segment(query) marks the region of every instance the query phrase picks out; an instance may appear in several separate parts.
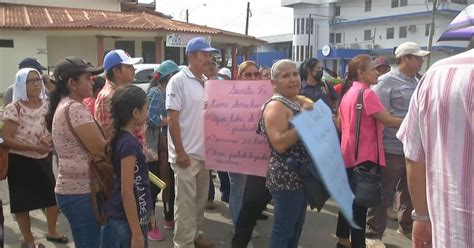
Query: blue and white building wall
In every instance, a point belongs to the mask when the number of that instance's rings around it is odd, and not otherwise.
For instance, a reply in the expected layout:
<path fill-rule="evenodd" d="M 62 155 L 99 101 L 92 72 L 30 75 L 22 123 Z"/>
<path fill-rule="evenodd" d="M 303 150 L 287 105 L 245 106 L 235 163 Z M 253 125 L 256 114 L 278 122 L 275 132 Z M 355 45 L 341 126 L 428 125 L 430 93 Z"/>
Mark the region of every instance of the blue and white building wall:
<path fill-rule="evenodd" d="M 361 53 L 368 53 L 375 56 L 382 55 L 394 62 L 393 48 L 406 41 L 413 41 L 424 47 L 428 46 L 429 33 L 431 18 L 432 0 L 281 0 L 282 6 L 294 8 L 293 59 L 299 63 L 310 57 L 318 57 L 327 67 L 337 71 L 342 75 L 345 71 L 346 62 L 352 57 Z M 431 62 L 459 53 L 465 49 L 467 42 L 436 42 L 446 27 L 458 13 L 468 5 L 474 3 L 474 0 L 439 0 L 440 4 L 436 15 Z M 322 52 L 322 47 L 328 54 Z M 312 22 L 309 19 L 311 13 Z"/>

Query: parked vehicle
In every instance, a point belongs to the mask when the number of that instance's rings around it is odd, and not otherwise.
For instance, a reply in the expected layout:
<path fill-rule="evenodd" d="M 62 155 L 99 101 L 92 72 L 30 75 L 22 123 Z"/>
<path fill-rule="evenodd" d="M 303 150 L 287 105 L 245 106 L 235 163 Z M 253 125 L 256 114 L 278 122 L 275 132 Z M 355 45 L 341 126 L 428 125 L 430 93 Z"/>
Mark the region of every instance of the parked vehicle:
<path fill-rule="evenodd" d="M 151 78 L 151 75 L 154 71 L 159 65 L 160 64 L 136 64 L 138 65 L 134 65 L 135 71 L 135 75 L 134 79 L 133 84 L 141 88 L 142 90 L 147 91 L 147 90 L 149 86 L 149 82 Z"/>

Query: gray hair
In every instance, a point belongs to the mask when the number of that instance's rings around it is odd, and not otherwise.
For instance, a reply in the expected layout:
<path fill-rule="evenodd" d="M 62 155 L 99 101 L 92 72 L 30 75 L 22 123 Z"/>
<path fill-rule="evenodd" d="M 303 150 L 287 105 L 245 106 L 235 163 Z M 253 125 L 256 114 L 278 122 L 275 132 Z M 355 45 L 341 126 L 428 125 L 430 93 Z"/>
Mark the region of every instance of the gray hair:
<path fill-rule="evenodd" d="M 278 61 L 274 64 L 273 65 L 271 69 L 271 80 L 276 80 L 276 79 L 281 73 L 281 67 L 284 65 L 290 64 L 294 66 L 296 69 L 296 64 L 291 60 L 287 59 L 283 59 Z"/>

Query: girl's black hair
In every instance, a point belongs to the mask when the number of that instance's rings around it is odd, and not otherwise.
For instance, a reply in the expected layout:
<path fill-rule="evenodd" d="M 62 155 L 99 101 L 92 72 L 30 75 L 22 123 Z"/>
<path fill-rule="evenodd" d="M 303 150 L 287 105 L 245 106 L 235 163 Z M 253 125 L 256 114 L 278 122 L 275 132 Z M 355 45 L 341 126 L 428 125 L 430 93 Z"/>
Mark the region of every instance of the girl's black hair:
<path fill-rule="evenodd" d="M 308 76 L 308 71 L 312 70 L 319 62 L 319 60 L 315 58 L 308 58 L 310 59 L 306 59 L 300 66 L 299 69 L 299 73 L 302 81 L 306 81 Z"/>
<path fill-rule="evenodd" d="M 52 130 L 52 124 L 55 112 L 59 103 L 62 98 L 68 96 L 70 93 L 68 88 L 67 87 L 68 80 L 71 78 L 76 81 L 78 81 L 81 74 L 85 73 L 83 72 L 74 72 L 70 77 L 59 80 L 57 79 L 51 79 L 51 81 L 55 86 L 54 90 L 49 94 L 49 108 L 47 113 L 45 116 L 46 127 L 50 133 Z"/>
<path fill-rule="evenodd" d="M 111 114 L 113 130 L 113 135 L 109 144 L 108 150 L 112 160 L 114 155 L 114 150 L 115 144 L 120 134 L 121 129 L 132 119 L 133 115 L 133 111 L 136 109 L 142 110 L 146 103 L 146 93 L 140 88 L 133 85 L 129 85 L 118 89 L 114 94 L 111 100 Z"/>

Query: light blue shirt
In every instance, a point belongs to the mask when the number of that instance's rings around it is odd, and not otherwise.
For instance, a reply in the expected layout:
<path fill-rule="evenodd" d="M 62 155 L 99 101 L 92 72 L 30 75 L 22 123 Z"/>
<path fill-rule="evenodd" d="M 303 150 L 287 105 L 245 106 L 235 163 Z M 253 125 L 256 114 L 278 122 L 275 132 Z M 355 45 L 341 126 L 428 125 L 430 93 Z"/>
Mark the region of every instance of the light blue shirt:
<path fill-rule="evenodd" d="M 415 77 L 409 77 L 400 72 L 398 68 L 393 68 L 391 71 L 379 77 L 379 83 L 372 88 L 379 97 L 386 110 L 392 115 L 396 117 L 404 118 L 407 114 L 410 101 L 413 93 L 418 83 L 418 79 Z M 384 127 L 383 141 L 385 152 L 393 154 L 403 155 L 403 145 L 396 137 L 397 129 Z"/>

